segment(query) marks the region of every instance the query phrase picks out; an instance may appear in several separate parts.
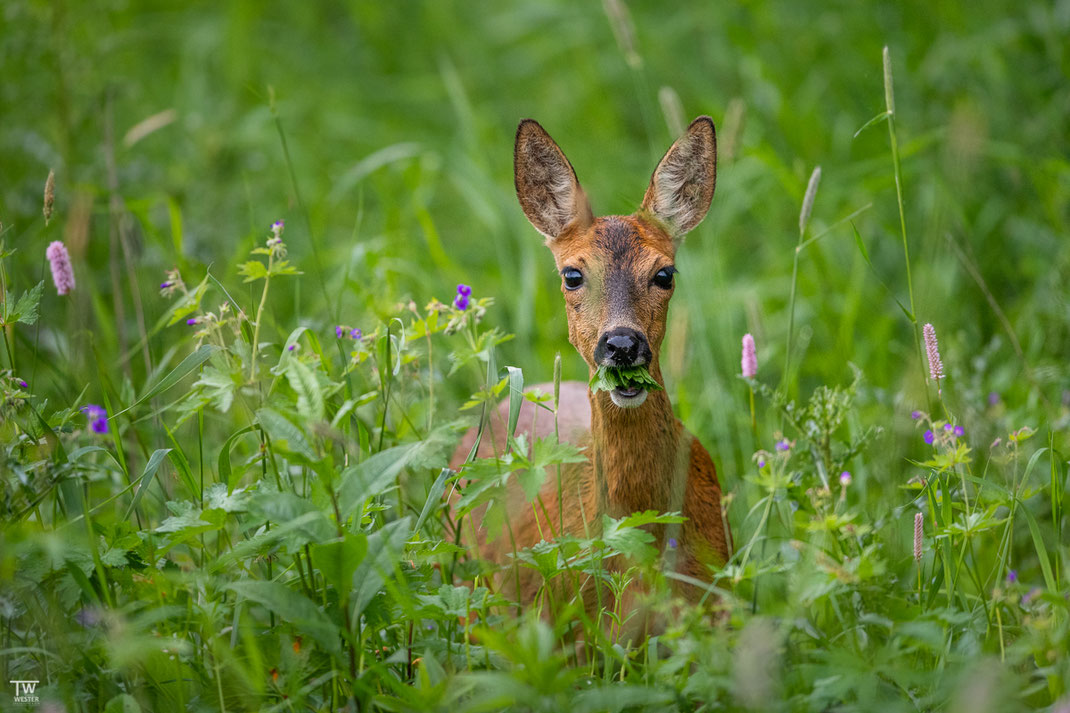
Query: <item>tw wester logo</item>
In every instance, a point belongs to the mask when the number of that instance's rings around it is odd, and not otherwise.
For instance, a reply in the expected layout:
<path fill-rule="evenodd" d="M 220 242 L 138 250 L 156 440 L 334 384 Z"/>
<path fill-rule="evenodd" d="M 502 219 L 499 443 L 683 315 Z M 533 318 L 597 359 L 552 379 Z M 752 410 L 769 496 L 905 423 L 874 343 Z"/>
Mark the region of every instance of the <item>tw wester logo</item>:
<path fill-rule="evenodd" d="M 9 682 L 15 685 L 14 703 L 26 704 L 39 703 L 39 698 L 35 693 L 39 680 L 13 680 Z"/>

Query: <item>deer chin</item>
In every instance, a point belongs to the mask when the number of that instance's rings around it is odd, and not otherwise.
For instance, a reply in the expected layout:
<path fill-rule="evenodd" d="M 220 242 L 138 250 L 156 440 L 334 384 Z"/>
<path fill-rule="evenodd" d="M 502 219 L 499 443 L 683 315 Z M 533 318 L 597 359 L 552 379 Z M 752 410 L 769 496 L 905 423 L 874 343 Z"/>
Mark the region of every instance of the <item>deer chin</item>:
<path fill-rule="evenodd" d="M 612 401 L 618 408 L 636 408 L 642 405 L 645 401 L 648 395 L 648 390 L 633 387 L 629 389 L 614 389 L 609 392 Z"/>

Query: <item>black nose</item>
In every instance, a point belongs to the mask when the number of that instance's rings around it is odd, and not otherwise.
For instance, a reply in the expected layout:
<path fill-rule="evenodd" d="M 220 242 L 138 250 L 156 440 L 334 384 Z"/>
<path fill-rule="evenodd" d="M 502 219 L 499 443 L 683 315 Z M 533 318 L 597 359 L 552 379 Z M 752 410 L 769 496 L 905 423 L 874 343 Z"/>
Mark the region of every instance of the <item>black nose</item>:
<path fill-rule="evenodd" d="M 629 328 L 616 328 L 603 334 L 596 347 L 594 355 L 595 363 L 601 365 L 624 366 L 632 366 L 649 363 L 650 359 L 650 352 L 645 338 L 634 330 Z"/>

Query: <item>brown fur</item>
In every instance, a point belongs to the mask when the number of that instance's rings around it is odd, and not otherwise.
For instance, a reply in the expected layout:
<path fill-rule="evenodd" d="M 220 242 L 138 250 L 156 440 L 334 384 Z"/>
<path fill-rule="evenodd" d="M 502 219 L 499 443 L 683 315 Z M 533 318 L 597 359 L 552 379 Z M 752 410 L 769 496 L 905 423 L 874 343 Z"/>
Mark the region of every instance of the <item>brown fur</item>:
<path fill-rule="evenodd" d="M 657 271 L 673 266 L 678 238 L 703 218 L 713 196 L 716 151 L 713 122 L 700 116 L 666 154 L 653 175 L 639 213 L 593 219 L 586 198 L 565 155 L 538 123 L 526 119 L 518 128 L 515 159 L 517 193 L 525 214 L 547 239 L 559 271 L 569 266 L 581 270 L 585 277 L 583 289 L 564 290 L 570 340 L 595 373 L 594 350 L 601 336 L 612 328 L 629 328 L 646 337 L 651 352 L 650 375 L 663 385 L 659 357 L 672 290 L 653 285 Z M 710 581 L 709 564 L 726 562 L 730 540 L 721 515 L 721 492 L 713 462 L 705 448 L 675 418 L 666 391 L 651 391 L 640 407 L 619 408 L 605 391 L 592 395 L 583 382 L 564 382 L 561 389 L 559 425 L 562 440 L 586 447 L 587 462 L 562 466 L 560 503 L 556 473 L 551 469 L 534 508 L 517 486 L 508 493 L 509 528 L 517 550 L 560 534 L 562 520 L 565 532 L 582 537 L 597 532 L 603 513 L 618 518 L 640 510 L 679 511 L 687 518 L 683 526 L 659 526 L 651 529 L 668 568 L 699 581 Z M 553 414 L 524 403 L 516 432 L 528 434 L 528 440 L 553 434 Z M 486 558 L 506 565 L 512 546 L 509 534 L 488 543 L 478 512 L 473 513 L 475 544 Z M 500 404 L 479 447 L 479 456 L 487 457 L 504 450 L 508 403 Z M 520 592 L 515 592 L 515 571 L 509 567 L 499 582 L 505 592 L 531 602 L 542 582 L 529 568 L 519 568 Z M 474 428 L 459 445 L 452 465 L 460 467 L 475 441 Z M 690 600 L 700 598 L 705 590 L 681 584 L 677 589 Z M 679 542 L 676 549 L 667 548 L 669 537 Z M 588 606 L 595 604 L 585 589 Z"/>

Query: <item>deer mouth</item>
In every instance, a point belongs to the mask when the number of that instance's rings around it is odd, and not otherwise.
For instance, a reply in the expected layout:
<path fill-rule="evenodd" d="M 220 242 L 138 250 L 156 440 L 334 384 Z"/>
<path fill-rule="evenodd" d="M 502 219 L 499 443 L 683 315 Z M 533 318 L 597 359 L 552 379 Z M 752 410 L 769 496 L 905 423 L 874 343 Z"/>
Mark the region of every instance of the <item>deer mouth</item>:
<path fill-rule="evenodd" d="M 633 385 L 628 387 L 618 387 L 610 391 L 610 398 L 615 405 L 621 408 L 635 408 L 643 404 L 647 398 L 648 392 L 646 389 Z"/>
<path fill-rule="evenodd" d="M 589 386 L 593 394 L 599 391 L 608 391 L 611 400 L 618 408 L 636 408 L 644 403 L 650 390 L 663 388 L 650 374 L 645 364 L 627 367 L 600 366 L 592 377 Z"/>

